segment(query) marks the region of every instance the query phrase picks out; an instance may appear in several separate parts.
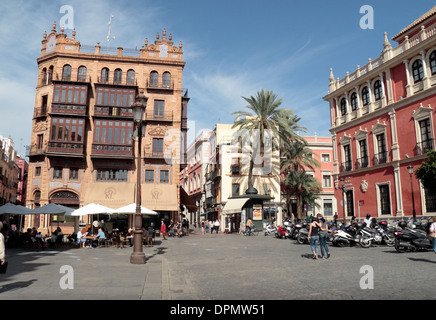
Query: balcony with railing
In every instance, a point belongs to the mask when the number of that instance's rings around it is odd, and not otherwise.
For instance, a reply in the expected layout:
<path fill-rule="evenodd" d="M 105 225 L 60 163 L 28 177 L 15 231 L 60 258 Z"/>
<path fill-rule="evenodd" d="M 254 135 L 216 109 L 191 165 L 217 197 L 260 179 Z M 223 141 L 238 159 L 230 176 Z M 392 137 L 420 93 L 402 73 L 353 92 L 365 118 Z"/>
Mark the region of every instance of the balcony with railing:
<path fill-rule="evenodd" d="M 48 113 L 47 112 L 47 105 L 42 106 L 41 108 L 35 109 L 34 114 L 34 118 L 36 118 L 47 117 Z"/>
<path fill-rule="evenodd" d="M 388 159 L 388 152 L 386 151 L 382 151 L 384 152 L 380 152 L 374 155 L 374 165 L 387 163 Z"/>
<path fill-rule="evenodd" d="M 361 168 L 365 168 L 369 166 L 369 160 L 368 156 L 364 156 L 364 157 L 359 158 L 356 163 L 356 167 L 359 169 Z"/>
<path fill-rule="evenodd" d="M 26 155 L 27 157 L 31 156 L 42 155 L 44 154 L 44 151 L 42 147 L 41 146 L 33 145 L 31 146 L 26 146 Z"/>
<path fill-rule="evenodd" d="M 122 117 L 131 118 L 133 117 L 133 113 L 132 108 L 115 107 L 103 106 L 95 106 L 94 109 L 94 114 L 95 116 L 114 117 Z"/>
<path fill-rule="evenodd" d="M 84 144 L 82 143 L 70 142 L 61 142 L 51 141 L 48 143 L 47 150 L 47 155 L 54 155 L 83 156 L 84 154 Z"/>
<path fill-rule="evenodd" d="M 107 78 L 97 77 L 96 85 L 97 84 L 105 85 L 118 86 L 123 86 L 136 87 L 138 86 L 137 79 L 129 79 L 125 77 L 121 77 L 121 79 Z"/>
<path fill-rule="evenodd" d="M 352 162 L 350 161 L 346 161 L 342 163 L 341 166 L 341 171 L 343 172 L 347 171 L 351 171 L 352 169 Z"/>
<path fill-rule="evenodd" d="M 416 151 L 417 155 L 422 155 L 427 153 L 428 151 L 433 150 L 434 150 L 434 139 L 429 139 L 417 143 L 416 146 Z"/>
<path fill-rule="evenodd" d="M 65 114 L 72 115 L 79 115 L 86 116 L 87 112 L 87 108 L 86 105 L 78 105 L 58 104 L 52 104 L 51 110 L 51 114 L 58 114 L 67 115 Z"/>
<path fill-rule="evenodd" d="M 153 89 L 158 90 L 174 90 L 174 81 L 150 81 L 150 79 L 147 79 L 146 84 L 146 88 L 150 90 L 150 89 L 153 90 Z"/>
<path fill-rule="evenodd" d="M 92 147 L 91 156 L 93 157 L 106 158 L 133 158 L 133 149 L 132 145 L 126 145 L 104 144 L 93 144 Z"/>
<path fill-rule="evenodd" d="M 144 154 L 144 158 L 153 159 L 164 159 L 165 156 L 163 151 L 146 151 Z"/>
<path fill-rule="evenodd" d="M 147 121 L 151 121 L 168 122 L 172 122 L 173 120 L 173 113 L 172 111 L 168 111 L 158 114 L 152 111 L 148 111 L 150 112 L 146 112 L 145 117 Z"/>
<path fill-rule="evenodd" d="M 219 169 L 216 169 L 206 174 L 206 181 L 212 181 L 218 178 L 219 176 L 220 178 L 220 174 Z"/>

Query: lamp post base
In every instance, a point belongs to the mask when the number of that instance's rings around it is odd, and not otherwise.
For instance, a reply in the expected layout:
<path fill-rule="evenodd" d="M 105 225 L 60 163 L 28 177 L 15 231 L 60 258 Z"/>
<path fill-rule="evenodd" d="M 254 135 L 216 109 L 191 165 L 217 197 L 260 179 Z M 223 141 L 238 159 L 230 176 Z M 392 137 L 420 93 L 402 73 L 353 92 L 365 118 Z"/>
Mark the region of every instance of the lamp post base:
<path fill-rule="evenodd" d="M 133 252 L 130 257 L 130 263 L 133 264 L 145 264 L 145 254 L 142 252 Z"/>

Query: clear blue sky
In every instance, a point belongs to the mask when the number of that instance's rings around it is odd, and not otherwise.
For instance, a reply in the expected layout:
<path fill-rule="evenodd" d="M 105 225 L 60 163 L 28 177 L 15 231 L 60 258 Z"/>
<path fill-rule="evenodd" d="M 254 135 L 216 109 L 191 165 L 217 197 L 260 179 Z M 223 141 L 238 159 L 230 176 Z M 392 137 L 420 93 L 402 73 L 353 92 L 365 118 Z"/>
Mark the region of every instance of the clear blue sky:
<path fill-rule="evenodd" d="M 59 9 L 64 5 L 70 5 L 74 10 L 74 26 L 77 32 L 76 39 L 83 44 L 95 45 L 98 41 L 105 46 L 110 14 L 114 15 L 111 32 L 116 37 L 111 43 L 112 47 L 140 48 L 146 39 L 153 42 L 158 31 L 161 35 L 163 28 L 173 35 L 173 41 L 177 44 L 182 41 L 186 65 L 184 70 L 183 87 L 189 89 L 190 100 L 188 117 L 190 121 L 190 140 L 202 129 L 213 129 L 216 122 L 233 123 L 232 112 L 243 109 L 246 103 L 241 96 L 249 97 L 262 89 L 274 91 L 283 101 L 282 106 L 291 109 L 302 118 L 301 124 L 308 128 L 305 134 L 329 136 L 329 104 L 321 99 L 328 91 L 329 69 L 333 68 L 334 76 L 343 78 L 347 71 L 353 72 L 357 65 L 364 66 L 368 60 L 377 58 L 383 49 L 384 31 L 391 37 L 436 5 L 432 0 L 407 1 L 401 0 L 358 1 L 354 0 L 314 0 L 298 1 L 224 0 L 218 1 L 204 0 L 68 1 L 9 1 L 1 0 L 0 23 L 0 134 L 13 137 L 16 150 L 24 154 L 24 145 L 30 144 L 31 129 L 37 74 L 36 59 L 40 56 L 41 42 L 44 31 L 50 32 L 53 21 L 57 21 L 58 27 L 63 14 Z M 364 14 L 359 12 L 363 5 L 371 5 L 374 11 L 374 29 L 360 29 L 360 21 Z M 67 35 L 71 36 L 71 30 L 66 30 Z"/>

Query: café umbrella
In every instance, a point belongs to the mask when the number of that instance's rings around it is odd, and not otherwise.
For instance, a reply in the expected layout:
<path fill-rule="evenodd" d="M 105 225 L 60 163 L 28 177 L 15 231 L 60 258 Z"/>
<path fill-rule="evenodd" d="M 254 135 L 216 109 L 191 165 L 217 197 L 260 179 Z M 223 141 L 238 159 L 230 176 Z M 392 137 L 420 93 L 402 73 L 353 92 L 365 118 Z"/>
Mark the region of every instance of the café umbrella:
<path fill-rule="evenodd" d="M 81 217 L 85 215 L 97 215 L 97 220 L 99 219 L 99 215 L 102 214 L 110 214 L 115 210 L 99 204 L 94 203 L 90 203 L 80 208 L 75 210 L 69 214 L 68 215 L 70 216 L 77 217 Z M 76 218 L 75 221 L 75 232 L 77 232 L 78 228 L 78 219 Z"/>
<path fill-rule="evenodd" d="M 49 203 L 49 204 L 39 207 L 35 209 L 31 210 L 33 214 L 45 214 L 56 215 L 65 214 L 67 215 L 74 211 L 74 210 L 75 209 L 64 206 L 52 203 Z M 51 217 L 50 219 L 50 227 L 51 225 Z M 59 225 L 59 220 L 58 222 L 58 227 Z"/>
<path fill-rule="evenodd" d="M 20 205 L 16 205 L 11 203 L 8 203 L 0 207 L 0 215 L 2 214 L 17 215 L 21 215 L 32 214 L 33 212 L 32 210 Z"/>
<path fill-rule="evenodd" d="M 114 214 L 136 214 L 136 204 L 134 203 L 128 205 L 114 210 L 113 213 Z M 141 207 L 141 214 L 150 215 L 155 215 L 159 214 L 157 212 L 142 206 Z"/>
<path fill-rule="evenodd" d="M 110 214 L 115 210 L 99 204 L 94 203 L 90 203 L 66 215 L 73 216 L 93 215 L 106 214 Z"/>

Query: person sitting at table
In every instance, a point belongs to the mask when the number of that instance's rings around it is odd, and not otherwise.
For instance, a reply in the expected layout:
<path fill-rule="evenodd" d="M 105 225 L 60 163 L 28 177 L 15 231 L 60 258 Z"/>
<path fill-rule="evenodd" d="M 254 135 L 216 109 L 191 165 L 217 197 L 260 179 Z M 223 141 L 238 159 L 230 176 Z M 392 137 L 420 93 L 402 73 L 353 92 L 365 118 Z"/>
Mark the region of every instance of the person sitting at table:
<path fill-rule="evenodd" d="M 41 245 L 42 248 L 44 248 L 44 241 L 43 241 L 41 232 L 38 232 L 35 236 L 36 242 L 40 245 Z"/>
<path fill-rule="evenodd" d="M 101 246 L 102 242 L 105 242 L 106 238 L 106 236 L 102 229 L 100 229 L 102 228 L 98 229 L 97 239 L 98 239 L 99 246 Z"/>
<path fill-rule="evenodd" d="M 84 237 L 85 237 L 86 232 L 87 231 L 83 230 L 83 234 L 81 230 L 79 230 L 77 234 L 76 242 L 79 246 L 80 247 L 85 248 L 86 240 Z"/>
<path fill-rule="evenodd" d="M 129 228 L 128 231 L 125 236 L 129 241 L 130 248 L 131 247 L 133 247 L 133 242 L 134 238 L 133 233 L 133 228 Z"/>

